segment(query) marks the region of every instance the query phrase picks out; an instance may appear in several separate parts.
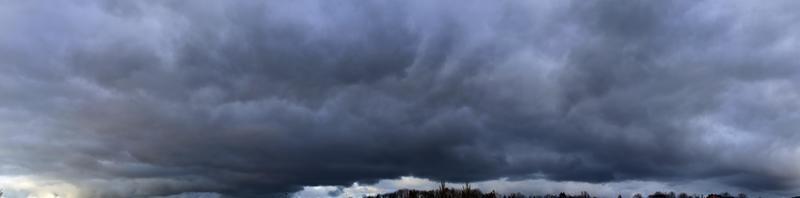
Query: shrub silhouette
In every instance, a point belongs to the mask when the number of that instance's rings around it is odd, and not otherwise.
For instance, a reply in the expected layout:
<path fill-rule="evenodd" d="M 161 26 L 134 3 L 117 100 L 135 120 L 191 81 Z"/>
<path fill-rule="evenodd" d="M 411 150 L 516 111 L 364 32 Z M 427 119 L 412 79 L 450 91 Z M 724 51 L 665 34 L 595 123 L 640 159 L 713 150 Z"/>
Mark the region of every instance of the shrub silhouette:
<path fill-rule="evenodd" d="M 370 196 L 365 196 L 369 198 L 596 198 L 585 191 L 575 195 L 562 192 L 556 194 L 534 195 L 525 195 L 521 193 L 501 194 L 498 193 L 493 190 L 488 193 L 484 193 L 478 189 L 473 189 L 471 185 L 467 182 L 461 189 L 447 188 L 445 182 L 441 182 L 438 188 L 433 190 L 422 190 L 402 189 L 395 192 Z M 741 193 L 736 196 L 734 196 L 729 193 L 725 192 L 718 194 L 708 194 L 707 196 L 695 194 L 690 195 L 686 193 L 682 192 L 676 195 L 676 192 L 656 192 L 647 196 L 647 198 L 747 198 L 747 195 Z M 632 198 L 645 198 L 642 194 L 637 193 L 632 196 Z M 618 195 L 617 198 L 622 198 L 622 195 Z M 800 198 L 800 197 L 792 197 L 795 198 Z"/>

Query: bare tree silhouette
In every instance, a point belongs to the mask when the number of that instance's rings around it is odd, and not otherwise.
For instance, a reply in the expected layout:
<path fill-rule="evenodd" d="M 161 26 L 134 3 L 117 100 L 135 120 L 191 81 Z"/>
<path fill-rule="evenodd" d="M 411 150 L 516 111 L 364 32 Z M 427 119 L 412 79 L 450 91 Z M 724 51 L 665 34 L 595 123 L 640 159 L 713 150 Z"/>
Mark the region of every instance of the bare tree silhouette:
<path fill-rule="evenodd" d="M 485 194 L 481 190 L 472 187 L 470 183 L 465 183 L 462 189 L 450 188 L 446 188 L 446 184 L 443 180 L 437 189 L 429 190 L 424 190 L 402 189 L 395 192 L 370 196 L 365 196 L 368 198 L 501 198 L 587 198 L 596 198 L 585 191 L 575 194 L 571 194 L 564 192 L 556 194 L 532 195 L 528 196 L 521 193 L 499 194 L 493 190 Z M 717 194 L 712 193 L 707 195 L 699 194 L 694 194 L 690 195 L 686 193 L 666 192 L 655 192 L 646 196 L 640 193 L 633 194 L 632 198 L 719 198 L 747 198 L 748 196 L 742 193 L 735 195 L 725 192 Z M 617 198 L 622 198 L 622 195 L 618 195 Z M 800 197 L 792 197 L 795 198 L 800 198 Z"/>

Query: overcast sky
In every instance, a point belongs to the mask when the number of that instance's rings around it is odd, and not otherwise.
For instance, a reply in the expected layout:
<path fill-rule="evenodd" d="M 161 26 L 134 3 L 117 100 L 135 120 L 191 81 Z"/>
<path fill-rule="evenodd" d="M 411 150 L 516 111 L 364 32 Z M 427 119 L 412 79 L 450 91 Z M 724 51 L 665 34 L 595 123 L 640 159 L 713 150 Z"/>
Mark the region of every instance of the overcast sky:
<path fill-rule="evenodd" d="M 428 182 L 480 182 L 480 188 L 521 189 L 528 184 L 543 192 L 584 188 L 595 194 L 668 189 L 710 192 L 729 190 L 776 196 L 800 195 L 800 1 L 480 1 L 476 0 L 342 1 L 43 1 L 0 0 L 0 186 L 11 196 L 129 197 L 134 196 L 208 196 L 259 197 L 304 191 L 296 196 L 339 196 L 368 188 L 388 190 Z"/>

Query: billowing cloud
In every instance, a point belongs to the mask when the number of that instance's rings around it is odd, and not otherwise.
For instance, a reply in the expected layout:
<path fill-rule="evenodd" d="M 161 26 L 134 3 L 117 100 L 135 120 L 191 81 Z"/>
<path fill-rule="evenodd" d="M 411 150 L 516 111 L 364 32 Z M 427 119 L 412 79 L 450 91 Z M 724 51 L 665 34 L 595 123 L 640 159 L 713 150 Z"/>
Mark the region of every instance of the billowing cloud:
<path fill-rule="evenodd" d="M 305 186 L 336 186 L 409 176 L 457 182 L 503 179 L 599 183 L 645 181 L 675 184 L 701 180 L 756 192 L 797 193 L 800 186 L 800 133 L 795 132 L 800 122 L 800 53 L 798 3 L 791 1 L 661 1 L 657 2 L 473 1 L 170 1 L 78 1 L 74 2 L 0 1 L 0 132 L 0 174 L 10 177 L 43 178 L 65 182 L 87 197 L 224 195 L 241 197 L 283 194 L 300 190 Z"/>

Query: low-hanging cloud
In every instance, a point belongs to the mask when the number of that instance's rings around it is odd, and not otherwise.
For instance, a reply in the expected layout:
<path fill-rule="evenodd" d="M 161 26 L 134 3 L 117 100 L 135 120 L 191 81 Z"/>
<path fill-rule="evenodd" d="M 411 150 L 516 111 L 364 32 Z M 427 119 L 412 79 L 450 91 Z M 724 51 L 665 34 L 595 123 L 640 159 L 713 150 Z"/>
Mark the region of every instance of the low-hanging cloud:
<path fill-rule="evenodd" d="M 195 192 L 211 192 L 234 196 L 257 196 L 298 191 L 304 186 L 345 185 L 410 175 L 454 182 L 479 181 L 502 178 L 599 183 L 642 180 L 678 183 L 704 179 L 757 192 L 796 192 L 800 184 L 800 137 L 795 130 L 800 122 L 800 59 L 798 3 L 790 1 L 631 1 L 491 1 L 135 1 L 78 1 L 74 2 L 0 1 L 0 101 L 0 174 L 53 178 L 78 186 L 85 197 L 164 196 Z"/>

